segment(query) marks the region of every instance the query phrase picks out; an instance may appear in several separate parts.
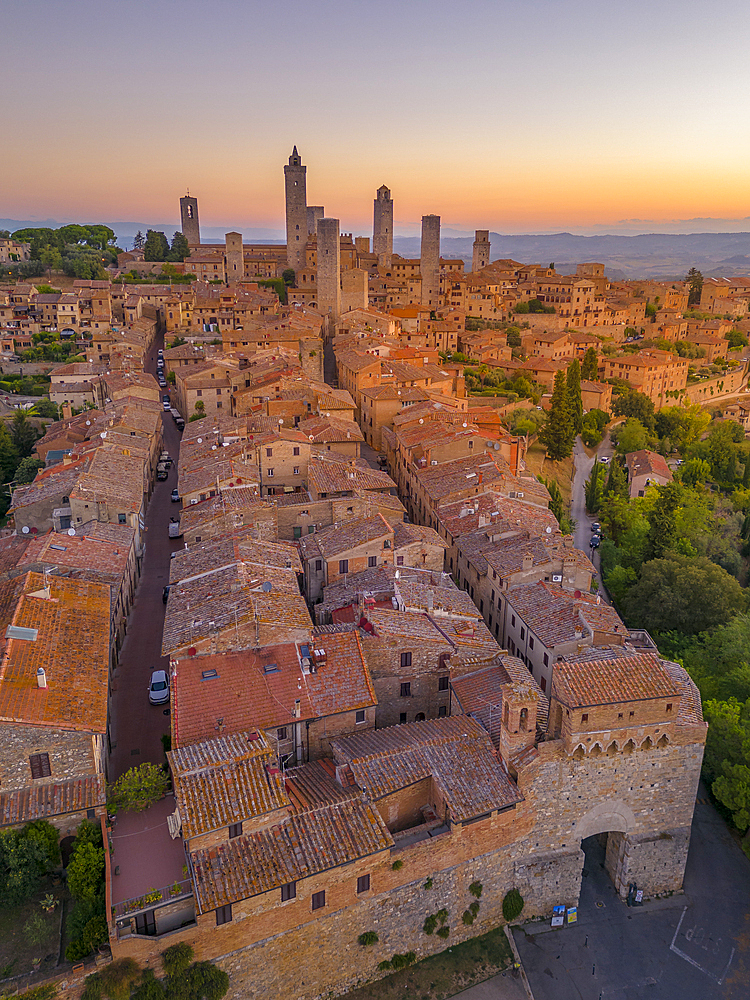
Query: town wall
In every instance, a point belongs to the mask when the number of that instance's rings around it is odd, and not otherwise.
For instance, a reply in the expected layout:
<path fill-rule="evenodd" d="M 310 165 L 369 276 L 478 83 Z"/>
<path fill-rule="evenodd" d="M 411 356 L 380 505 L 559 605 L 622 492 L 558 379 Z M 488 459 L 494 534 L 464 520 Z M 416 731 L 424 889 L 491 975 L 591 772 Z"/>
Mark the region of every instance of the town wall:
<path fill-rule="evenodd" d="M 686 400 L 690 403 L 704 403 L 709 402 L 713 399 L 732 395 L 740 391 L 745 385 L 748 375 L 748 368 L 744 365 L 736 369 L 709 379 L 705 379 L 684 388 L 681 393 L 680 400 Z M 667 399 L 663 405 L 674 405 L 675 400 Z"/>

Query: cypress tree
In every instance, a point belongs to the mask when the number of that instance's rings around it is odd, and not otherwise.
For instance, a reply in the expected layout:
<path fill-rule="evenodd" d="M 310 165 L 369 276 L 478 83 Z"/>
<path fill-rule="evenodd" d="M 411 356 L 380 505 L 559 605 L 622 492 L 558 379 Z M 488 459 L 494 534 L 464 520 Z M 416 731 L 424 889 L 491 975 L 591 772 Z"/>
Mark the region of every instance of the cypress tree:
<path fill-rule="evenodd" d="M 581 368 L 578 360 L 574 359 L 568 367 L 566 384 L 569 410 L 574 437 L 582 432 L 583 426 L 583 407 L 581 389 Z"/>
<path fill-rule="evenodd" d="M 574 437 L 568 402 L 566 376 L 564 371 L 560 370 L 555 375 L 551 404 L 546 423 L 540 434 L 540 439 L 546 447 L 548 456 L 553 460 L 557 460 L 567 457 L 571 454 Z"/>
<path fill-rule="evenodd" d="M 581 378 L 585 380 L 596 381 L 598 377 L 598 361 L 596 351 L 594 347 L 589 347 L 585 353 L 581 370 Z"/>

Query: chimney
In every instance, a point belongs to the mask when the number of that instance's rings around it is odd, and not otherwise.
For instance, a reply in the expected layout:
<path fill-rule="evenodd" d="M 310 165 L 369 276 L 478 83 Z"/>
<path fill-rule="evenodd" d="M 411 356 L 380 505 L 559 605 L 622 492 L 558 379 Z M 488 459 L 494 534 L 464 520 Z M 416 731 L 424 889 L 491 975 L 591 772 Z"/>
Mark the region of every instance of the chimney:
<path fill-rule="evenodd" d="M 428 613 L 432 613 L 434 606 L 434 595 L 432 589 L 428 590 L 426 601 Z"/>
<path fill-rule="evenodd" d="M 43 667 L 38 667 L 36 675 L 38 688 L 47 689 L 47 682 L 46 673 Z"/>
<path fill-rule="evenodd" d="M 525 571 L 530 570 L 533 566 L 533 554 L 528 553 L 523 556 L 523 570 Z"/>

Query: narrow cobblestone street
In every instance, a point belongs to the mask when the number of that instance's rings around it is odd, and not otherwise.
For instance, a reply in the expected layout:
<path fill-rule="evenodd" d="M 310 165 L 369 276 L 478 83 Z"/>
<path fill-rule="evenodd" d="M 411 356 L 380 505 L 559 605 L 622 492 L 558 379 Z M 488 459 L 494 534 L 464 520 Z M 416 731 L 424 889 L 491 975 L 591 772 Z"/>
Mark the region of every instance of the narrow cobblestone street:
<path fill-rule="evenodd" d="M 151 671 L 158 666 L 168 670 L 168 658 L 160 656 L 165 609 L 162 597 L 163 587 L 168 583 L 171 552 L 183 546 L 182 540 L 168 538 L 169 518 L 179 509 L 170 499 L 171 490 L 177 486 L 180 433 L 171 415 L 166 413 L 162 416 L 164 431 L 164 449 L 169 452 L 174 461 L 166 481 L 156 482 L 146 515 L 145 552 L 141 575 L 114 681 L 111 708 L 111 748 L 109 780 L 113 781 L 127 769 L 144 761 L 164 762 L 161 735 L 169 732 L 169 709 L 149 705 L 147 692 Z M 157 351 L 163 341 L 158 337 L 145 369 L 154 374 Z"/>

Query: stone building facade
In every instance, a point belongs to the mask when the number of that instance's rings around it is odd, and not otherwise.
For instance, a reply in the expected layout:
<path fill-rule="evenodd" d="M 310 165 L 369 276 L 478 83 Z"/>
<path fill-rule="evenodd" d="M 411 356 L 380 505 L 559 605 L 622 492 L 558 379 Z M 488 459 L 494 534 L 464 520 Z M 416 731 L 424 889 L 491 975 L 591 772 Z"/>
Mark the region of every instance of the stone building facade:
<path fill-rule="evenodd" d="M 335 321 L 341 313 L 341 259 L 339 219 L 323 218 L 318 220 L 317 226 L 318 238 L 317 272 L 318 308 L 323 315 L 331 314 Z"/>
<path fill-rule="evenodd" d="M 285 184 L 287 252 L 287 267 L 297 270 L 304 268 L 308 226 L 306 195 L 306 167 L 301 163 L 301 159 L 295 146 L 288 162 L 284 167 Z"/>
<path fill-rule="evenodd" d="M 476 272 L 488 265 L 490 262 L 490 248 L 489 231 L 478 231 L 475 232 L 475 240 L 473 244 L 472 272 Z"/>

